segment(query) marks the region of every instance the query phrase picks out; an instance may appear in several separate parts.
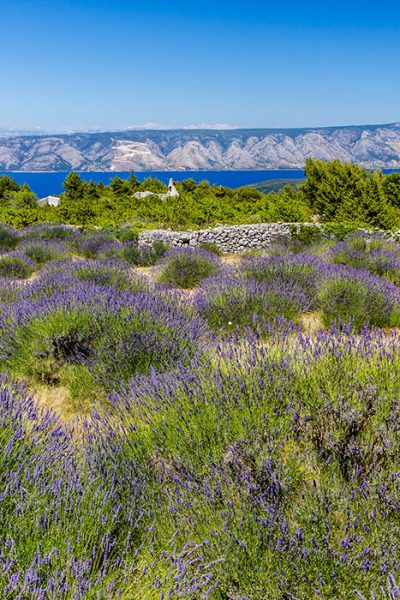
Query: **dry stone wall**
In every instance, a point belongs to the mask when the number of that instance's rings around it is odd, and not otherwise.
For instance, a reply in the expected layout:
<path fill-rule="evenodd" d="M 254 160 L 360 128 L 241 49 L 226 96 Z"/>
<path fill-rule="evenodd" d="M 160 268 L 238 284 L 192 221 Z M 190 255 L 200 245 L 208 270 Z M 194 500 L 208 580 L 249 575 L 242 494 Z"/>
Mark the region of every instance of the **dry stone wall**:
<path fill-rule="evenodd" d="M 233 226 L 222 226 L 200 230 L 190 230 L 182 232 L 178 232 L 167 229 L 159 230 L 152 230 L 144 231 L 139 234 L 139 247 L 151 246 L 156 240 L 160 240 L 173 247 L 179 247 L 188 246 L 195 247 L 204 242 L 216 244 L 223 252 L 230 252 L 239 253 L 251 249 L 259 249 L 266 248 L 273 242 L 279 240 L 279 238 L 290 236 L 290 223 L 267 223 L 263 224 L 257 224 Z"/>

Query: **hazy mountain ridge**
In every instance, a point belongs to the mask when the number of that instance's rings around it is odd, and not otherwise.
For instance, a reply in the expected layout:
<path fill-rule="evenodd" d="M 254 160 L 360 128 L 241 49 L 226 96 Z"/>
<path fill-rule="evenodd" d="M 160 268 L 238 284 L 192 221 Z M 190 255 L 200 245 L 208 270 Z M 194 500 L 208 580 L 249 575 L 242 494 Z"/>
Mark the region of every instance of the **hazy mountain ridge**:
<path fill-rule="evenodd" d="M 0 137 L 0 171 L 65 171 L 74 170 L 85 171 L 174 170 L 220 170 L 301 169 L 308 157 L 325 160 L 337 159 L 359 163 L 365 167 L 400 168 L 400 124 L 297 129 L 176 130 L 141 130 L 118 132 Z"/>

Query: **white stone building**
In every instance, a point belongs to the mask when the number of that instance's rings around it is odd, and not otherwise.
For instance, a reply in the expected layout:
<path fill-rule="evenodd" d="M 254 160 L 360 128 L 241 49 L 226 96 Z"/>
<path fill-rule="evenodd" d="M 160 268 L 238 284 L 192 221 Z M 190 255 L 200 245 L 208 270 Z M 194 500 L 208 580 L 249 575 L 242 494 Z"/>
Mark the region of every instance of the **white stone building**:
<path fill-rule="evenodd" d="M 49 206 L 58 207 L 60 204 L 60 198 L 55 196 L 50 195 L 48 196 L 38 200 L 38 206 L 43 207 L 47 205 Z"/>

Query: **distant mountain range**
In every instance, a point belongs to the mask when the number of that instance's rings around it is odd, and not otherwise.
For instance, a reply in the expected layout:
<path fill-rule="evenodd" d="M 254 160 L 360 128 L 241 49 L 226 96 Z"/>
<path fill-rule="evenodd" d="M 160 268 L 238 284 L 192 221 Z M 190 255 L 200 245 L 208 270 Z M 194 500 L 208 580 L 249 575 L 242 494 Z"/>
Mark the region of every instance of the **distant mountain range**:
<path fill-rule="evenodd" d="M 56 135 L 6 135 L 0 138 L 0 171 L 110 171 L 219 170 L 301 169 L 308 157 L 329 161 L 334 159 L 355 162 L 367 168 L 377 168 L 400 169 L 400 123 L 396 124 L 297 129 L 171 130 L 138 130 L 121 132 L 60 134 Z"/>

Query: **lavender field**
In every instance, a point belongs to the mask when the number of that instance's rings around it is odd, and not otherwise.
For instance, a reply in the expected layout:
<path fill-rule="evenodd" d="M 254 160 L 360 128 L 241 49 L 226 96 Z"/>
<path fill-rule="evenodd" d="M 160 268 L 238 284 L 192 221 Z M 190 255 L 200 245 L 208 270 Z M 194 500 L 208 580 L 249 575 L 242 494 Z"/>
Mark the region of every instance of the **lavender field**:
<path fill-rule="evenodd" d="M 0 225 L 0 597 L 8 599 L 138 600 L 197 599 L 236 600 L 389 599 L 400 598 L 400 352 L 400 243 L 354 233 L 343 240 L 318 240 L 311 246 L 295 240 L 241 256 L 222 256 L 215 247 L 170 250 L 160 243 L 141 251 L 129 232 L 80 231 L 64 226 L 37 225 L 18 232 Z"/>

